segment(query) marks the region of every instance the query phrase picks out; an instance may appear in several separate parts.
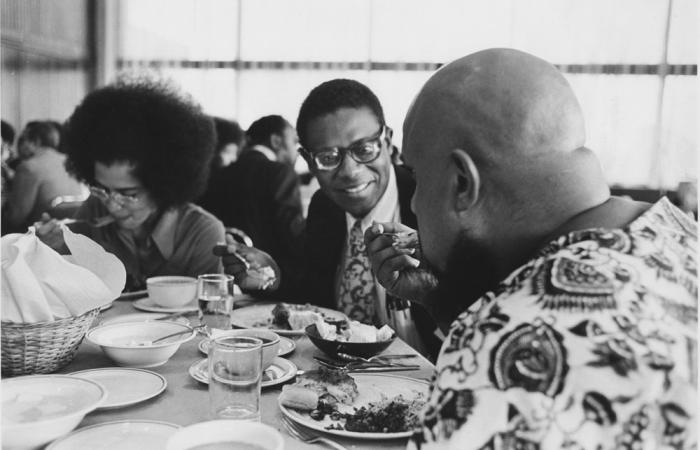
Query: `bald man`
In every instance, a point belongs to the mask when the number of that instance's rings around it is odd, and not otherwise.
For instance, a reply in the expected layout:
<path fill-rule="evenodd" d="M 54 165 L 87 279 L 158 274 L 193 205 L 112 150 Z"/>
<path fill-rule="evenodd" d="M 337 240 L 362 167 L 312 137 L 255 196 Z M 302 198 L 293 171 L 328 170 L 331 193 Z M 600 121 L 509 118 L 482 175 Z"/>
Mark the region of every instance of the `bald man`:
<path fill-rule="evenodd" d="M 586 146 L 583 114 L 569 84 L 552 65 L 531 55 L 510 49 L 490 49 L 456 60 L 433 75 L 417 96 L 404 123 L 404 159 L 414 169 L 417 185 L 412 201 L 420 235 L 421 260 L 415 250 L 398 247 L 387 233 L 407 230 L 404 226 L 388 223 L 375 225 L 364 234 L 376 277 L 392 294 L 424 303 L 444 325 L 452 322 L 438 359 L 436 376 L 422 419 L 422 430 L 414 435 L 410 446 L 420 448 L 526 448 L 530 449 L 689 448 L 696 443 L 697 314 L 696 225 L 665 198 L 653 206 L 611 197 L 596 157 Z"/>

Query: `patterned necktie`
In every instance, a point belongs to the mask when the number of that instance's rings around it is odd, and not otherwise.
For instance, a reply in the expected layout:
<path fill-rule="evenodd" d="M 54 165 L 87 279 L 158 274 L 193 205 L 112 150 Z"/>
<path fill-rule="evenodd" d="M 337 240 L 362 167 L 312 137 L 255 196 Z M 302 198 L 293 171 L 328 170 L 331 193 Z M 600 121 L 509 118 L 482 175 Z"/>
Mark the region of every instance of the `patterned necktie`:
<path fill-rule="evenodd" d="M 375 314 L 376 295 L 374 279 L 371 271 L 370 264 L 366 251 L 360 220 L 357 220 L 350 231 L 349 240 L 349 255 L 346 259 L 339 290 L 339 309 L 351 319 L 372 325 Z"/>

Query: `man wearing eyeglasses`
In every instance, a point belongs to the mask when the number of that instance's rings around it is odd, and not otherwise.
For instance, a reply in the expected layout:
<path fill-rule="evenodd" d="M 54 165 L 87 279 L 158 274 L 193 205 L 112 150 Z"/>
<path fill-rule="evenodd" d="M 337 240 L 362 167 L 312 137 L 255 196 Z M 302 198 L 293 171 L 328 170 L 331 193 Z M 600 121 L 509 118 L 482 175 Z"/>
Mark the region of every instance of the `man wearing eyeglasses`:
<path fill-rule="evenodd" d="M 298 300 L 340 310 L 352 319 L 375 325 L 389 324 L 401 338 L 427 355 L 439 345 L 433 334 L 435 327 L 423 310 L 417 311 L 409 302 L 389 296 L 373 277 L 364 245 L 363 232 L 375 222 L 395 221 L 415 226 L 415 218 L 410 208 L 410 201 L 415 185 L 411 173 L 403 167 L 392 165 L 391 127 L 386 126 L 383 111 L 378 99 L 370 89 L 355 80 L 337 79 L 323 83 L 312 90 L 301 106 L 297 122 L 297 129 L 302 147 L 301 152 L 320 185 L 309 206 L 304 249 L 304 276 L 301 286 L 289 286 L 282 272 L 281 292 L 294 292 Z M 246 276 L 245 269 L 235 257 L 224 256 L 224 267 L 240 279 Z"/>

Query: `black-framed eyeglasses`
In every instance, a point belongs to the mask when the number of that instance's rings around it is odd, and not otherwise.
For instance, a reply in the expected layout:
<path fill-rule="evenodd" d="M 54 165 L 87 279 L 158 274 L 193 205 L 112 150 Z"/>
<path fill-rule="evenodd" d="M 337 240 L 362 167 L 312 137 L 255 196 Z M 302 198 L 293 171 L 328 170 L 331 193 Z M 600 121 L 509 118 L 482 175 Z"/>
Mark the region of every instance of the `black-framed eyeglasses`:
<path fill-rule="evenodd" d="M 349 153 L 353 160 L 359 163 L 366 164 L 370 163 L 378 158 L 382 150 L 382 144 L 386 137 L 390 135 L 391 129 L 385 125 L 381 127 L 378 133 L 373 136 L 366 138 L 347 147 L 333 147 L 315 151 L 310 151 L 300 146 L 300 151 L 308 161 L 312 162 L 318 170 L 328 171 L 333 170 L 339 167 L 344 159 L 346 153 Z"/>
<path fill-rule="evenodd" d="M 110 199 L 121 206 L 132 206 L 136 204 L 140 201 L 140 193 L 126 194 L 96 186 L 90 186 L 89 190 L 91 194 L 106 204 Z"/>

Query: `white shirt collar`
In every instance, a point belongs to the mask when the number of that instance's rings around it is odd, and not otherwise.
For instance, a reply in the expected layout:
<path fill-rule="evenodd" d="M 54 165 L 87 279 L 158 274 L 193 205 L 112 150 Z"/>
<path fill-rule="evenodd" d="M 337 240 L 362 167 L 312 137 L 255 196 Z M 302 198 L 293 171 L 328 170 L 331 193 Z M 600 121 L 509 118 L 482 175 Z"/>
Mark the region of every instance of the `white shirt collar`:
<path fill-rule="evenodd" d="M 251 146 L 251 150 L 254 150 L 259 152 L 266 156 L 268 160 L 272 161 L 276 161 L 278 160 L 277 156 L 272 149 L 268 148 L 267 146 L 261 145 L 256 145 L 252 147 Z"/>
<path fill-rule="evenodd" d="M 392 166 L 389 172 L 389 178 L 386 190 L 375 206 L 366 216 L 361 219 L 361 227 L 363 232 L 370 227 L 373 222 L 392 222 L 399 221 L 400 217 L 398 190 L 394 166 Z M 355 223 L 357 219 L 350 214 L 346 212 L 346 222 L 348 234 Z"/>

